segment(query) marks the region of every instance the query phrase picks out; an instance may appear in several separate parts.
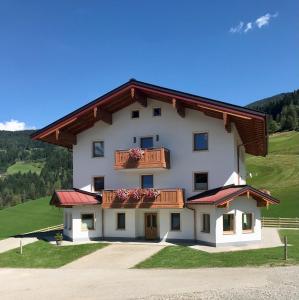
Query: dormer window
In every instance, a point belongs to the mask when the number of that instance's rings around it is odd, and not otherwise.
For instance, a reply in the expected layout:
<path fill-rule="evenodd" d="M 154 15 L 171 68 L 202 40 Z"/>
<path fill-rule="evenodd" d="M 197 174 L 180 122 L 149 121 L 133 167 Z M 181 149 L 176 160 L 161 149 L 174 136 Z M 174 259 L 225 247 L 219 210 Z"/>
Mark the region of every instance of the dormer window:
<path fill-rule="evenodd" d="M 131 118 L 134 119 L 139 118 L 139 110 L 135 110 L 131 112 Z"/>

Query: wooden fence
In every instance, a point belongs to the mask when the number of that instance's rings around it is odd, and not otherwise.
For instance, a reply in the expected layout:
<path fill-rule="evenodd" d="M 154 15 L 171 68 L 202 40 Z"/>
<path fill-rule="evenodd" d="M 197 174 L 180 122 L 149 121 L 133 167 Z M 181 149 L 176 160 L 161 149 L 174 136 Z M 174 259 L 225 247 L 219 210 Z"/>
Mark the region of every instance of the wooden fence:
<path fill-rule="evenodd" d="M 40 232 L 45 232 L 57 230 L 62 230 L 63 228 L 63 224 L 59 224 L 59 225 L 50 226 L 45 228 L 40 229 L 29 232 L 24 233 L 23 235 L 35 233 Z"/>
<path fill-rule="evenodd" d="M 298 217 L 294 218 L 276 218 L 266 217 L 262 217 L 262 226 L 265 227 L 269 227 L 286 228 L 290 228 L 299 229 L 299 219 Z"/>

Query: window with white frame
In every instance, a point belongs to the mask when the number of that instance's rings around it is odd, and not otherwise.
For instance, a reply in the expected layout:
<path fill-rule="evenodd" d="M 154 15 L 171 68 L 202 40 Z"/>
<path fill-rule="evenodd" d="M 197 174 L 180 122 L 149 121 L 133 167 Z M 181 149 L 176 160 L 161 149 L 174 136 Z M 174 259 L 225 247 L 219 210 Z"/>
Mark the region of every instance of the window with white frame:
<path fill-rule="evenodd" d="M 81 229 L 85 231 L 86 230 L 94 230 L 95 228 L 95 223 L 94 214 L 90 213 L 91 214 L 81 214 Z"/>
<path fill-rule="evenodd" d="M 254 230 L 253 229 L 253 214 L 251 213 L 243 213 L 242 216 L 242 230 L 246 232 Z"/>
<path fill-rule="evenodd" d="M 203 214 L 202 217 L 202 232 L 206 233 L 210 233 L 210 214 Z"/>
<path fill-rule="evenodd" d="M 223 233 L 226 234 L 233 234 L 234 232 L 234 214 L 223 214 Z"/>

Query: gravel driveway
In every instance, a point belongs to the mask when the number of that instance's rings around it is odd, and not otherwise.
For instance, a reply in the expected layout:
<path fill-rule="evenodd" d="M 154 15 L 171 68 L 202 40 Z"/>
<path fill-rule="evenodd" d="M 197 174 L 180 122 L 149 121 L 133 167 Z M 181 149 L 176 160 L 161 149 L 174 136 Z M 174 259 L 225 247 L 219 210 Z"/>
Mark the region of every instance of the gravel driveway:
<path fill-rule="evenodd" d="M 0 300 L 13 299 L 98 299 L 200 299 L 299 299 L 299 266 L 292 267 L 258 268 L 227 268 L 176 270 L 168 270 L 104 269 L 93 268 L 83 269 L 70 268 L 50 269 L 0 269 Z"/>

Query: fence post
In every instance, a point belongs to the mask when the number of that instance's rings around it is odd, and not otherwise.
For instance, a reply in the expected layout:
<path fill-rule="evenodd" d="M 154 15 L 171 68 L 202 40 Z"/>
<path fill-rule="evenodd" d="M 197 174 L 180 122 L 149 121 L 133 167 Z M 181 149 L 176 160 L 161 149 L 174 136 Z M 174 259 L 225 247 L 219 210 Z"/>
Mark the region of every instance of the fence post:
<path fill-rule="evenodd" d="M 281 228 L 280 222 L 281 224 L 280 220 L 280 216 L 278 219 L 278 227 Z"/>
<path fill-rule="evenodd" d="M 287 236 L 284 236 L 284 260 L 287 260 L 288 256 L 287 258 L 288 255 L 287 250 Z"/>
<path fill-rule="evenodd" d="M 20 239 L 20 253 L 22 256 L 22 250 L 23 246 L 22 243 L 22 239 Z"/>

